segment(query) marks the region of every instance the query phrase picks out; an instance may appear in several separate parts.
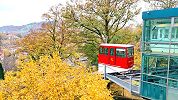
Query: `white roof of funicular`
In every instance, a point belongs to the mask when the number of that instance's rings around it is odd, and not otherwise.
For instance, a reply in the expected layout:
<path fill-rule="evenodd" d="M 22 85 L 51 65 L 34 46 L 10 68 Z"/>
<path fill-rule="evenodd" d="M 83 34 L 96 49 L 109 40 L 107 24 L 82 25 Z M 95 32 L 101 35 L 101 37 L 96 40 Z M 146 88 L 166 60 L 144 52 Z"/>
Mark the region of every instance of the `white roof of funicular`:
<path fill-rule="evenodd" d="M 116 46 L 121 47 L 133 47 L 135 45 L 125 44 L 100 44 L 100 46 L 115 46 L 118 47 Z"/>

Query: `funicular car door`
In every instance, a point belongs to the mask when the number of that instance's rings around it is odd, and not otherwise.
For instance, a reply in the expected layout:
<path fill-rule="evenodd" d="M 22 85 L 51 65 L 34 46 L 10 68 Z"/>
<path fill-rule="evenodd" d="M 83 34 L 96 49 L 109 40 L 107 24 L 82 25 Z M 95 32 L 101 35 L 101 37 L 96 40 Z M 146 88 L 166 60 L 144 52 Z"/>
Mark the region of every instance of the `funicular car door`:
<path fill-rule="evenodd" d="M 126 63 L 126 48 L 117 47 L 116 50 L 116 65 L 122 68 L 125 68 L 127 66 Z"/>
<path fill-rule="evenodd" d="M 104 60 L 104 64 L 109 64 L 109 60 L 108 62 L 109 58 L 109 51 L 108 53 L 109 49 L 108 51 L 109 48 L 108 47 L 104 47 L 104 57 L 103 55 Z"/>
<path fill-rule="evenodd" d="M 105 48 L 101 47 L 99 49 L 98 59 L 98 63 L 104 63 L 104 57 L 103 59 L 104 55 L 104 49 Z"/>
<path fill-rule="evenodd" d="M 129 68 L 133 66 L 134 62 L 134 47 L 131 47 L 127 48 L 127 56 L 128 66 Z"/>
<path fill-rule="evenodd" d="M 109 50 L 109 61 L 110 65 L 115 66 L 116 62 L 115 47 L 114 49 L 114 47 L 110 47 Z"/>
<path fill-rule="evenodd" d="M 108 64 L 108 47 L 102 46 L 99 48 L 98 62 L 98 63 L 107 64 Z"/>

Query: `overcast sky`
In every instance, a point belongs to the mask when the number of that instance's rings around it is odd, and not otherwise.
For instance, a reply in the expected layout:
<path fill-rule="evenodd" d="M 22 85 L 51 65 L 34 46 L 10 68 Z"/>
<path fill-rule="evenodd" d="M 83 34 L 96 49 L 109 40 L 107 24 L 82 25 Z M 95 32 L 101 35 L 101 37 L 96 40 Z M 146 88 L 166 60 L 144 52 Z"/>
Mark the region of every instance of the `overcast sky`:
<path fill-rule="evenodd" d="M 0 26 L 11 25 L 22 25 L 27 24 L 33 22 L 37 22 L 42 21 L 42 17 L 41 19 L 42 14 L 48 11 L 51 6 L 56 5 L 60 3 L 65 4 L 65 1 L 67 0 L 0 0 Z"/>
<path fill-rule="evenodd" d="M 51 6 L 56 5 L 60 3 L 65 4 L 65 1 L 67 0 L 0 0 L 0 28 L 1 26 L 12 25 L 22 25 L 34 22 L 38 22 L 42 21 L 42 17 L 41 19 L 42 14 L 48 11 Z M 142 6 L 145 10 L 145 5 L 143 3 L 139 3 L 141 7 Z M 141 15 L 139 15 L 138 18 L 135 19 L 139 20 L 140 19 L 141 21 Z M 140 21 L 135 21 L 138 22 L 142 22 Z"/>

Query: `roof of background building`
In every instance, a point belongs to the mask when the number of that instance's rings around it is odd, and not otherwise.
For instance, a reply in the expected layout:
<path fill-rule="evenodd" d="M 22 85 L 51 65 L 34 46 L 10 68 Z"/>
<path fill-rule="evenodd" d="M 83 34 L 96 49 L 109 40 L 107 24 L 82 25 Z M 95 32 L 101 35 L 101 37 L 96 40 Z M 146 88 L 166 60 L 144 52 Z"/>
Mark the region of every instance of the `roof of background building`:
<path fill-rule="evenodd" d="M 142 12 L 142 18 L 143 20 L 150 19 L 156 19 L 165 18 L 178 17 L 178 8 L 168 8 L 170 9 L 159 10 L 155 10 Z"/>

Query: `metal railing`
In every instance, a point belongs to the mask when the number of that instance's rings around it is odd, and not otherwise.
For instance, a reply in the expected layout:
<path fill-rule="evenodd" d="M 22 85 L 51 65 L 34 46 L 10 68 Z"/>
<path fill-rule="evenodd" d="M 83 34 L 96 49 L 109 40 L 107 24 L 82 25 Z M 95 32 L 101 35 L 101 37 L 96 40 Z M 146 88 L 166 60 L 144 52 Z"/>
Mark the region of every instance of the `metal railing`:
<path fill-rule="evenodd" d="M 140 73 L 135 74 L 133 73 L 127 73 L 125 74 L 121 73 L 121 75 L 118 75 L 108 74 L 106 68 L 107 67 L 105 64 L 104 71 L 104 79 L 108 79 L 113 82 L 117 84 L 130 92 L 135 94 L 139 94 L 140 90 L 139 86 L 140 88 Z M 135 76 L 136 75 L 138 76 Z"/>

